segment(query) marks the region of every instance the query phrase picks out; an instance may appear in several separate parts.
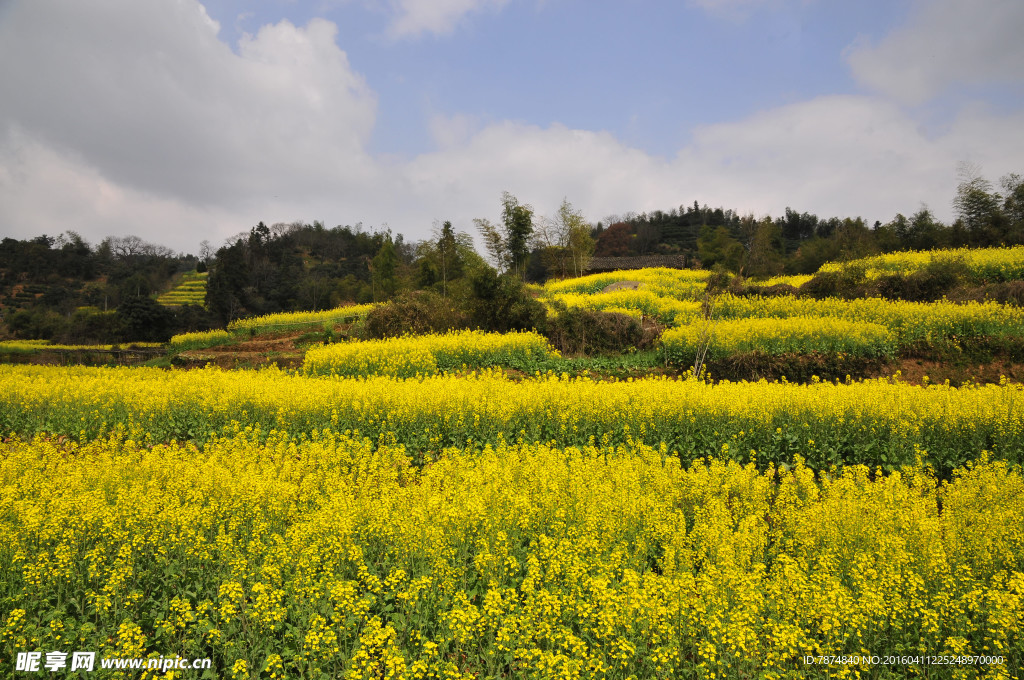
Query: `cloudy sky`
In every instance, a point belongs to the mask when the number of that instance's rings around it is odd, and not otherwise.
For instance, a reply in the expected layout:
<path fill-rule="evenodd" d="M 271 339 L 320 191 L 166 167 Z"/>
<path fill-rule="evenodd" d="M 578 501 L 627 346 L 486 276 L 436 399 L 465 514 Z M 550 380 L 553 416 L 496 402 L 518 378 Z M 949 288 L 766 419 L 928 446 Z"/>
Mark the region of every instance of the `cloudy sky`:
<path fill-rule="evenodd" d="M 304 221 L 391 229 L 413 240 L 428 236 L 433 221 L 449 219 L 471 233 L 473 217 L 497 218 L 505 189 L 546 216 L 566 197 L 591 220 L 700 202 L 761 216 L 795 210 L 884 221 L 927 205 L 942 219 L 950 220 L 959 162 L 974 162 L 992 181 L 1009 172 L 1024 173 L 1024 2 L 1017 0 L 195 0 L 0 0 L 0 236 L 28 237 L 76 230 L 94 245 L 105 236 L 133 234 L 190 253 L 205 239 L 216 245 L 257 223 Z"/>

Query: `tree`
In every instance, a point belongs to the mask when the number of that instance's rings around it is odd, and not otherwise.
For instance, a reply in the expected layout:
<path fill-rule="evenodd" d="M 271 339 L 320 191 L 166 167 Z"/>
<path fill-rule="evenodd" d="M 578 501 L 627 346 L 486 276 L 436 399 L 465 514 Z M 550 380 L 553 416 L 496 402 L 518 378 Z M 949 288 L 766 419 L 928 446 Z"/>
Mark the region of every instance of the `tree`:
<path fill-rule="evenodd" d="M 561 230 L 561 225 L 558 220 L 545 217 L 541 217 L 535 225 L 532 241 L 532 249 L 531 266 L 542 279 L 547 276 L 565 276 L 569 257 L 566 247 L 566 236 Z"/>
<path fill-rule="evenodd" d="M 889 253 L 905 249 L 908 245 L 907 232 L 907 218 L 901 214 L 897 214 L 891 222 L 884 224 L 876 220 L 872 228 L 872 237 L 881 253 Z"/>
<path fill-rule="evenodd" d="M 842 220 L 835 230 L 834 237 L 839 245 L 841 256 L 843 260 L 855 259 L 875 254 L 875 245 L 870 231 L 862 218 L 851 219 L 847 217 Z"/>
<path fill-rule="evenodd" d="M 710 269 L 716 265 L 720 265 L 733 272 L 738 272 L 744 259 L 745 250 L 742 244 L 730 235 L 728 229 L 723 226 L 714 228 L 706 224 L 701 230 L 701 235 L 698 241 L 698 251 L 702 267 Z"/>
<path fill-rule="evenodd" d="M 633 246 L 638 255 L 647 255 L 661 241 L 663 232 L 662 228 L 662 224 L 667 223 L 670 218 L 661 211 L 655 211 L 652 216 L 646 219 L 642 219 L 635 225 L 635 236 L 633 240 Z"/>
<path fill-rule="evenodd" d="M 592 235 L 592 227 L 585 219 L 581 211 L 574 209 L 567 199 L 563 199 L 557 218 L 558 230 L 562 237 L 562 245 L 571 254 L 574 276 L 582 276 L 586 270 L 596 247 L 596 242 Z"/>
<path fill-rule="evenodd" d="M 624 222 L 617 222 L 612 224 L 599 235 L 596 242 L 595 252 L 598 256 L 605 257 L 626 256 L 629 252 L 629 248 L 632 237 L 630 226 Z"/>
<path fill-rule="evenodd" d="M 753 214 L 748 214 L 739 219 L 738 227 L 739 239 L 745 248 L 748 254 L 751 252 L 754 240 L 761 223 Z"/>
<path fill-rule="evenodd" d="M 923 206 L 911 217 L 906 232 L 907 244 L 910 248 L 918 250 L 930 250 L 941 246 L 943 225 L 934 219 L 933 215 L 926 206 Z"/>
<path fill-rule="evenodd" d="M 472 321 L 477 327 L 496 332 L 507 332 L 513 330 L 543 329 L 546 318 L 545 308 L 540 302 L 530 296 L 521 280 L 508 274 L 500 275 L 490 267 L 484 267 L 473 274 L 471 279 L 472 293 Z"/>
<path fill-rule="evenodd" d="M 556 248 L 554 260 L 564 277 L 567 260 L 571 260 L 574 276 L 580 276 L 585 271 L 587 264 L 595 249 L 595 242 L 591 234 L 592 227 L 585 219 L 581 211 L 574 208 L 567 198 L 563 199 L 554 219 L 550 222 L 553 238 L 548 248 Z"/>
<path fill-rule="evenodd" d="M 398 261 L 391 235 L 387 234 L 379 252 L 372 260 L 371 266 L 374 300 L 377 301 L 378 296 L 383 299 L 387 299 L 393 296 L 397 287 L 397 267 Z"/>
<path fill-rule="evenodd" d="M 110 237 L 106 240 L 109 241 L 111 250 L 114 256 L 121 259 L 125 259 L 145 254 L 148 246 L 142 239 L 134 235 L 130 235 L 123 237 Z"/>
<path fill-rule="evenodd" d="M 329 297 L 334 285 L 332 280 L 319 274 L 314 274 L 303 279 L 297 287 L 298 301 L 301 308 L 314 311 L 325 309 L 329 301 Z"/>
<path fill-rule="evenodd" d="M 505 232 L 504 241 L 511 267 L 516 276 L 521 278 L 529 255 L 529 242 L 533 229 L 533 210 L 530 206 L 519 204 L 516 198 L 506 191 L 502 196 L 503 211 L 502 216 Z"/>
<path fill-rule="evenodd" d="M 1012 173 L 1001 178 L 1000 183 L 1004 191 L 1003 213 L 1007 224 L 1007 242 L 1017 244 L 1024 242 L 1024 180 L 1017 173 Z"/>
<path fill-rule="evenodd" d="M 485 247 L 492 259 L 493 263 L 503 271 L 512 271 L 517 277 L 522 278 L 530 252 L 531 235 L 533 234 L 533 208 L 527 205 L 521 205 L 516 198 L 506 191 L 502 195 L 502 230 L 486 219 L 476 218 L 474 222 L 484 241 Z"/>
<path fill-rule="evenodd" d="M 839 259 L 839 243 L 833 239 L 816 236 L 806 241 L 802 242 L 787 264 L 787 272 L 794 274 L 813 274 L 826 262 Z"/>
<path fill-rule="evenodd" d="M 960 163 L 958 174 L 961 180 L 957 188 L 957 194 L 953 201 L 954 210 L 967 232 L 973 245 L 992 245 L 1000 241 L 1002 217 L 999 194 L 992 194 L 992 184 L 981 176 L 978 166 L 972 163 Z"/>
<path fill-rule="evenodd" d="M 416 287 L 422 289 L 431 287 L 437 282 L 438 278 L 437 271 L 431 262 L 431 258 L 425 256 L 420 258 L 416 278 Z"/>
<path fill-rule="evenodd" d="M 911 231 L 910 224 L 906 217 L 902 213 L 898 213 L 889 224 L 897 238 L 902 242 L 904 242 L 910 238 Z"/>
<path fill-rule="evenodd" d="M 200 253 L 199 258 L 208 268 L 215 256 L 215 252 L 207 239 L 200 242 Z"/>
<path fill-rule="evenodd" d="M 456 232 L 449 221 L 442 224 L 435 222 L 432 239 L 419 242 L 415 247 L 414 256 L 409 258 L 409 262 L 415 272 L 416 288 L 431 288 L 438 284 L 443 297 L 448 297 L 452 282 L 462 279 L 468 266 L 480 258 L 473 249 L 472 238 L 464 232 Z"/>
<path fill-rule="evenodd" d="M 545 268 L 549 275 L 558 275 L 565 277 L 570 267 L 575 275 L 579 275 L 584 264 L 583 259 L 593 253 L 593 239 L 590 234 L 592 228 L 586 221 L 581 212 L 576 210 L 565 197 L 553 219 L 541 218 L 535 227 L 534 236 L 535 248 L 539 250 Z"/>
<path fill-rule="evenodd" d="M 817 216 L 806 212 L 801 213 L 787 206 L 785 210 L 785 218 L 780 218 L 782 235 L 787 245 L 787 250 L 791 252 L 797 248 L 800 242 L 809 239 L 814 235 L 818 220 Z"/>
<path fill-rule="evenodd" d="M 170 326 L 174 315 L 166 308 L 158 304 L 153 298 L 145 296 L 133 296 L 125 299 L 119 306 L 117 310 L 117 315 L 125 331 L 125 341 L 144 341 L 165 342 L 170 338 Z"/>
<path fill-rule="evenodd" d="M 783 236 L 781 227 L 770 218 L 766 217 L 758 223 L 751 240 L 744 268 L 746 276 L 756 276 L 767 277 L 781 274 L 785 267 L 783 259 Z"/>
<path fill-rule="evenodd" d="M 447 297 L 448 280 L 459 278 L 462 274 L 464 260 L 461 255 L 460 246 L 465 247 L 468 236 L 464 234 L 456 234 L 450 221 L 445 221 L 439 230 L 434 230 L 437 244 L 436 249 L 442 283 L 442 296 Z"/>
<path fill-rule="evenodd" d="M 151 244 L 134 235 L 130 235 L 123 237 L 108 237 L 105 241 L 108 245 L 110 252 L 117 258 L 123 260 L 135 260 L 143 257 L 172 258 L 176 255 L 171 249 L 164 246 Z"/>
<path fill-rule="evenodd" d="M 206 296 L 206 307 L 220 319 L 222 323 L 226 324 L 238 317 L 244 308 L 246 300 L 245 290 L 249 280 L 249 270 L 244 257 L 244 243 L 240 238 L 233 245 L 224 247 L 219 250 L 208 277 Z"/>
<path fill-rule="evenodd" d="M 140 273 L 136 273 L 121 282 L 119 291 L 122 298 L 144 296 L 150 295 L 153 291 L 151 284 L 148 278 Z"/>

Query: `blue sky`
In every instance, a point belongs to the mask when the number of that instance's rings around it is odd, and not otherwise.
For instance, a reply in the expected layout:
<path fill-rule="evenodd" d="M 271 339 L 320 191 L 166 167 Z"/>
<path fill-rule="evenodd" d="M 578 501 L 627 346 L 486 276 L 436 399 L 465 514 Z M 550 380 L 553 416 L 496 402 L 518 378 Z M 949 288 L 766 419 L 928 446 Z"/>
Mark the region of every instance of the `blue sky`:
<path fill-rule="evenodd" d="M 1024 173 L 1024 50 L 1018 37 L 1024 6 L 1019 0 L 904 0 L 849 2 L 806 0 L 591 1 L 571 0 L 207 0 L 96 0 L 85 4 L 47 0 L 0 0 L 0 90 L 14 95 L 0 99 L 0 234 L 23 237 L 74 229 L 95 243 L 105 236 L 133 234 L 193 253 L 204 238 L 215 245 L 260 221 L 354 224 L 403 232 L 411 241 L 428 236 L 434 220 L 452 219 L 458 229 L 471 232 L 473 217 L 495 218 L 505 189 L 549 216 L 566 197 L 591 220 L 700 202 L 762 216 L 795 210 L 884 221 L 927 204 L 941 219 L 951 219 L 958 163 L 972 161 L 993 181 L 1007 172 Z"/>
<path fill-rule="evenodd" d="M 689 141 L 693 126 L 743 118 L 748 113 L 817 96 L 859 90 L 842 56 L 842 48 L 863 37 L 877 38 L 907 14 L 908 2 L 808 3 L 754 4 L 712 11 L 680 2 L 587 2 L 579 0 L 512 2 L 468 12 L 439 32 L 425 30 L 398 38 L 391 33 L 395 13 L 381 10 L 382 3 L 302 3 L 279 0 L 256 3 L 229 0 L 204 3 L 208 13 L 222 24 L 221 37 L 230 44 L 283 17 L 299 26 L 318 16 L 334 21 L 354 69 L 364 75 L 379 97 L 379 111 L 371 148 L 378 153 L 408 155 L 433 150 L 430 121 L 435 116 L 470 116 L 479 124 L 507 119 L 543 126 L 558 122 L 572 129 L 607 130 L 624 142 L 654 155 L 669 157 Z"/>

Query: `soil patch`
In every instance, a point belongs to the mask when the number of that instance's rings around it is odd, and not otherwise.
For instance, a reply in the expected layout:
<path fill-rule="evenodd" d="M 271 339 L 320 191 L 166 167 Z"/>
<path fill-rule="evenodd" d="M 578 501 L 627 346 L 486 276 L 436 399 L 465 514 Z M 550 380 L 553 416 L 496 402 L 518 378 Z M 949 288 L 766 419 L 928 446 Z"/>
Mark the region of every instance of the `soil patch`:
<path fill-rule="evenodd" d="M 225 369 L 244 368 L 253 368 L 275 364 L 283 368 L 294 368 L 301 366 L 304 356 L 304 351 L 296 346 L 296 341 L 309 331 L 290 331 L 271 335 L 262 335 L 250 340 L 245 340 L 229 345 L 220 345 L 202 349 L 185 351 L 175 356 L 172 362 L 176 367 L 187 368 L 197 368 L 212 364 Z"/>
<path fill-rule="evenodd" d="M 898 370 L 902 381 L 912 384 L 922 385 L 926 376 L 929 384 L 944 383 L 947 379 L 953 386 L 959 386 L 966 382 L 978 384 L 998 383 L 1004 375 L 1006 379 L 1016 382 L 1024 381 L 1024 364 L 996 358 L 993 362 L 968 364 L 960 366 L 933 360 L 906 358 L 894 362 L 890 375 Z"/>

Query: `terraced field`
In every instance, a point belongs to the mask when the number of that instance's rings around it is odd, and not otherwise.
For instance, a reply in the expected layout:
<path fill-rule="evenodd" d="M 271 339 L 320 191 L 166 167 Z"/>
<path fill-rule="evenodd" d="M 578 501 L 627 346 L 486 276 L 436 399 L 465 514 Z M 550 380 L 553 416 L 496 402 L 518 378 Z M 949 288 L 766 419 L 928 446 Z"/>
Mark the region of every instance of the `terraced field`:
<path fill-rule="evenodd" d="M 169 291 L 162 294 L 157 299 L 160 304 L 166 306 L 175 306 L 192 305 L 205 306 L 206 287 L 208 276 L 208 272 L 186 272 L 182 277 L 181 282 Z"/>

